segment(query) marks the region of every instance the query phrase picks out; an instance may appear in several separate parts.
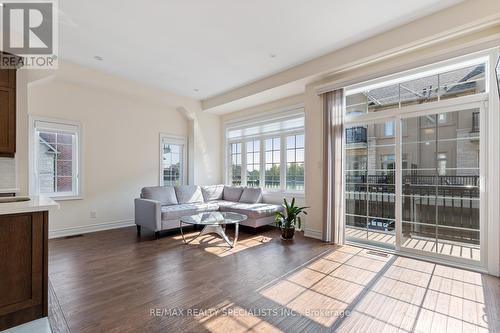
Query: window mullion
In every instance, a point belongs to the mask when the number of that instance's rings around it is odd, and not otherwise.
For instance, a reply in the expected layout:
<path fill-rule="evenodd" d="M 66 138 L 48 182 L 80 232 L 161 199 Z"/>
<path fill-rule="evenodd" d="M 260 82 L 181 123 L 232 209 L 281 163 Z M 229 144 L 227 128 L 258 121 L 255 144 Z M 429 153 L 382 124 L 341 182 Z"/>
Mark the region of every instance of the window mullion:
<path fill-rule="evenodd" d="M 264 177 L 265 171 L 265 141 L 262 137 L 260 140 L 260 152 L 259 150 L 260 157 L 259 161 L 260 163 L 259 168 L 260 172 L 259 173 L 260 179 L 259 184 L 260 182 L 260 187 L 264 187 L 265 185 L 265 175 Z"/>
<path fill-rule="evenodd" d="M 241 153 L 241 186 L 247 186 L 247 142 L 249 141 L 244 141 L 242 142 Z"/>
<path fill-rule="evenodd" d="M 226 170 L 226 178 L 225 183 L 229 185 L 232 184 L 232 143 L 228 143 L 227 145 L 226 156 L 227 163 L 226 164 L 227 169 Z"/>
<path fill-rule="evenodd" d="M 394 202 L 395 206 L 395 247 L 398 252 L 401 248 L 402 236 L 402 168 L 402 164 L 403 160 L 402 149 L 401 142 L 402 144 L 402 125 L 401 127 L 402 119 L 398 116 L 395 120 L 395 159 L 396 163 L 395 182 L 395 198 Z"/>
<path fill-rule="evenodd" d="M 286 189 L 286 144 L 285 139 L 286 141 L 286 135 L 281 135 L 280 140 L 280 190 L 284 192 Z"/>

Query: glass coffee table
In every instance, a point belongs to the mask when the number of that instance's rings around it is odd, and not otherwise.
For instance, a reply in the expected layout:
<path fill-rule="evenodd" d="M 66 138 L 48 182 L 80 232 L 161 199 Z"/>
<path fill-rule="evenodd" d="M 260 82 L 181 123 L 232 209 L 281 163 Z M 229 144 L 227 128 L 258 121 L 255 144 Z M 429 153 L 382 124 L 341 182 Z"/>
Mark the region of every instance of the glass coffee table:
<path fill-rule="evenodd" d="M 189 244 L 200 236 L 208 234 L 218 234 L 231 248 L 235 246 L 237 241 L 239 229 L 239 223 L 246 220 L 247 216 L 242 214 L 227 212 L 208 212 L 187 216 L 180 217 L 180 228 L 182 237 L 185 243 Z M 204 226 L 201 232 L 194 238 L 189 241 L 185 239 L 183 231 L 183 224 L 197 225 Z M 225 229 L 228 224 L 235 224 L 235 233 L 233 241 L 231 242 L 225 233 Z"/>

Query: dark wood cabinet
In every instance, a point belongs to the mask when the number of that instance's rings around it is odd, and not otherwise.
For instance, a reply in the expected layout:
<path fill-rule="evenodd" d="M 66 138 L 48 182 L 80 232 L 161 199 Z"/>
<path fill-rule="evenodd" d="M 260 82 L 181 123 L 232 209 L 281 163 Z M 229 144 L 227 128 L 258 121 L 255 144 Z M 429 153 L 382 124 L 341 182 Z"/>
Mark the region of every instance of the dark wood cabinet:
<path fill-rule="evenodd" d="M 35 319 L 47 316 L 48 310 L 47 298 L 48 294 L 48 212 L 34 212 L 0 216 L 0 331 Z"/>
<path fill-rule="evenodd" d="M 14 157 L 16 150 L 16 69 L 0 69 L 0 157 Z"/>
<path fill-rule="evenodd" d="M 16 150 L 16 92 L 15 88 L 0 86 L 0 156 L 5 157 L 14 157 Z M 0 72 L 7 71 L 5 70 L 0 70 Z"/>
<path fill-rule="evenodd" d="M 16 70 L 14 69 L 1 69 L 0 72 L 0 87 L 5 87 L 16 88 Z"/>

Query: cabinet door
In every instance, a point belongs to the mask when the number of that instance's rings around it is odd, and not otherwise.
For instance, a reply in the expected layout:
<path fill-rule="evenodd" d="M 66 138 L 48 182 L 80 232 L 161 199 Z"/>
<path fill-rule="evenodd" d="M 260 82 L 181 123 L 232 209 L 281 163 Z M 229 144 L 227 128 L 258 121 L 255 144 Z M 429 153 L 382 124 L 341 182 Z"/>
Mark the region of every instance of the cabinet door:
<path fill-rule="evenodd" d="M 0 87 L 5 87 L 16 88 L 16 70 L 14 69 L 0 69 Z"/>
<path fill-rule="evenodd" d="M 0 273 L 0 319 L 3 316 L 35 307 L 41 316 L 44 291 L 43 285 L 44 281 L 44 221 L 42 213 L 21 214 L 0 216 Z M 1 330 L 4 323 L 0 320 L 0 328 Z M 29 311 L 28 315 L 35 314 Z"/>
<path fill-rule="evenodd" d="M 15 153 L 16 149 L 16 120 L 15 97 L 15 90 L 11 88 L 0 87 L 0 156 L 8 156 L 13 157 Z"/>

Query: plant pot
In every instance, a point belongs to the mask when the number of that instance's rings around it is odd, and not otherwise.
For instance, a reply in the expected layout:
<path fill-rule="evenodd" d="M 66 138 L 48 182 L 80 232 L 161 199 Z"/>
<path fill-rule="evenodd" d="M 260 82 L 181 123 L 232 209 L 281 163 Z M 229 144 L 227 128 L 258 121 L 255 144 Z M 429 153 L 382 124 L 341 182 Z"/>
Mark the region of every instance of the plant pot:
<path fill-rule="evenodd" d="M 281 239 L 284 240 L 292 240 L 294 236 L 294 234 L 295 228 L 281 228 Z"/>

